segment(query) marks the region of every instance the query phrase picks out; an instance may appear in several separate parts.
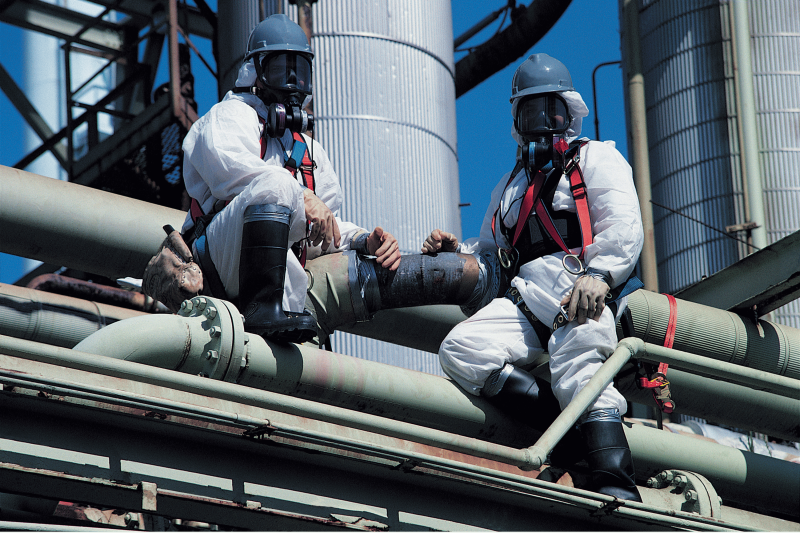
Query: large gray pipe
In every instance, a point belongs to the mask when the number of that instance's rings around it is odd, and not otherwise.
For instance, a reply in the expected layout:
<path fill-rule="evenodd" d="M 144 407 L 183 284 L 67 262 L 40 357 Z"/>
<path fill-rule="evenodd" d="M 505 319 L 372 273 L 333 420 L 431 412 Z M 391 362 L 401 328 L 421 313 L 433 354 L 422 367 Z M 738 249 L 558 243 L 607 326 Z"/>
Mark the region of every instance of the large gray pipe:
<path fill-rule="evenodd" d="M 88 337 L 76 346 L 76 350 L 212 378 L 321 402 L 467 436 L 522 446 L 537 434 L 511 422 L 498 410 L 480 398 L 468 396 L 453 382 L 433 375 L 321 350 L 308 346 L 268 342 L 258 336 L 245 333 L 240 314 L 232 304 L 218 299 L 199 297 L 185 303 L 179 315 L 150 315 L 114 324 Z"/>
<path fill-rule="evenodd" d="M 185 213 L 172 209 L 75 184 L 52 179 L 9 167 L 0 166 L 0 252 L 69 267 L 115 279 L 129 276 L 141 278 L 148 261 L 157 251 L 165 236 L 162 226 L 168 224 L 178 228 L 183 224 Z"/>

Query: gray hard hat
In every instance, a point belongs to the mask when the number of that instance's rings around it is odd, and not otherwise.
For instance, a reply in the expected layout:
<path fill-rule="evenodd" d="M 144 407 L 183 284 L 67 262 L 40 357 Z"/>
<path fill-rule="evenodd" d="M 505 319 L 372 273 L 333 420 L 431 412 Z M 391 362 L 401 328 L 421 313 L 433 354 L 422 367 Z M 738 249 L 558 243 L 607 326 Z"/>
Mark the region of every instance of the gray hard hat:
<path fill-rule="evenodd" d="M 301 27 L 284 14 L 275 14 L 263 20 L 253 29 L 248 40 L 247 52 L 244 58 L 244 62 L 255 56 L 262 53 L 290 51 L 298 52 L 307 55 L 310 60 L 314 56 L 305 34 Z"/>
<path fill-rule="evenodd" d="M 546 54 L 531 54 L 517 69 L 512 79 L 512 89 L 511 102 L 515 99 L 530 95 L 553 92 L 574 91 L 570 74 L 567 68 L 558 60 Z"/>

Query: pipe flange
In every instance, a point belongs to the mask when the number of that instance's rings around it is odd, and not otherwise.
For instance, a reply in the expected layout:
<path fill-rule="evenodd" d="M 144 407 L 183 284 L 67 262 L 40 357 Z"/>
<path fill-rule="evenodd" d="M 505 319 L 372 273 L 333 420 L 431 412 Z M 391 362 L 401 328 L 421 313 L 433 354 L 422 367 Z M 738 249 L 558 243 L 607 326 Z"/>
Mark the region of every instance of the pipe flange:
<path fill-rule="evenodd" d="M 203 339 L 202 356 L 193 361 L 187 361 L 182 371 L 220 380 L 225 376 L 230 363 L 233 350 L 235 331 L 231 314 L 225 301 L 205 296 L 198 296 L 183 302 L 177 314 L 190 319 L 194 318 L 202 321 L 202 330 L 208 335 Z M 191 342 L 199 342 L 194 337 Z"/>
<path fill-rule="evenodd" d="M 704 477 L 694 472 L 679 470 L 665 470 L 647 480 L 647 487 L 666 491 L 682 500 L 680 507 L 681 511 L 697 513 L 702 516 L 717 518 L 721 518 L 721 499 L 712 484 Z"/>
<path fill-rule="evenodd" d="M 235 383 L 246 363 L 246 346 L 249 334 L 245 332 L 243 317 L 237 307 L 230 302 L 223 300 L 217 301 L 226 307 L 229 313 L 231 320 L 232 339 L 230 361 L 223 378 L 227 382 Z"/>

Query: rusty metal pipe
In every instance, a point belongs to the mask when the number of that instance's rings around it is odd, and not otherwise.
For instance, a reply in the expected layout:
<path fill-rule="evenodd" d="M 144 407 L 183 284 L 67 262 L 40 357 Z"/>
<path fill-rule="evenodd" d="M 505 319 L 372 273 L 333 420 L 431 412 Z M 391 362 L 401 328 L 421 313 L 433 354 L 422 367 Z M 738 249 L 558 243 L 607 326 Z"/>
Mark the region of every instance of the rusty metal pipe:
<path fill-rule="evenodd" d="M 26 286 L 31 289 L 57 294 L 134 310 L 149 313 L 166 313 L 170 312 L 164 305 L 150 297 L 139 292 L 127 290 L 51 273 L 38 276 L 32 279 Z"/>

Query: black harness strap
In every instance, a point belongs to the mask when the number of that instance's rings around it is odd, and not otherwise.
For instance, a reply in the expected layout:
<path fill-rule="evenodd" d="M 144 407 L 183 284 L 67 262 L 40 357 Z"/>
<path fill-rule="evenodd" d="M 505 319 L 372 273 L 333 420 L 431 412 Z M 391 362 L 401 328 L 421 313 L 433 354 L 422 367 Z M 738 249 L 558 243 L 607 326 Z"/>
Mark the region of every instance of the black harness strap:
<path fill-rule="evenodd" d="M 548 342 L 551 335 L 551 329 L 540 321 L 531 311 L 525 302 L 522 296 L 516 288 L 512 287 L 505 293 L 504 297 L 510 300 L 520 311 L 527 319 L 533 328 L 538 338 L 543 349 L 547 351 Z"/>

